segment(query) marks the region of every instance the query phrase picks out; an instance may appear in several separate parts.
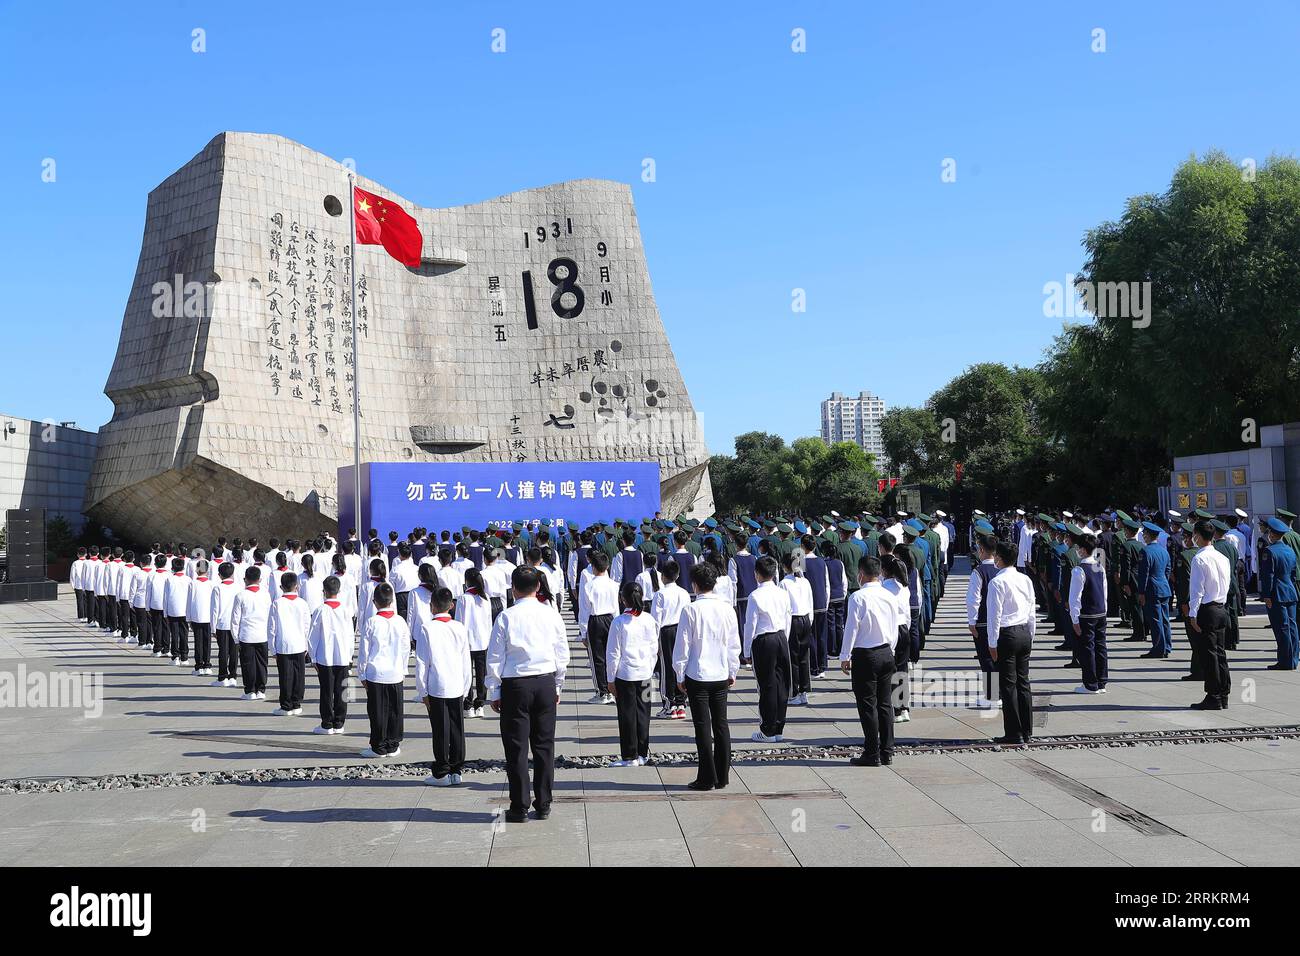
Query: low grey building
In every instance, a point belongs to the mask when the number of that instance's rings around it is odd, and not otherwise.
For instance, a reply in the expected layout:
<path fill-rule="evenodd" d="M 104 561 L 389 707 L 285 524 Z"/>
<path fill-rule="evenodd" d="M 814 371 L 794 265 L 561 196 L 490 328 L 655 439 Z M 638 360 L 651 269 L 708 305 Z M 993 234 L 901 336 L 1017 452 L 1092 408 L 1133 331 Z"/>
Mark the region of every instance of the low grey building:
<path fill-rule="evenodd" d="M 1253 516 L 1273 514 L 1279 507 L 1295 511 L 1300 502 L 1300 422 L 1263 426 L 1260 432 L 1260 445 L 1236 450 L 1175 458 L 1170 483 L 1170 506 L 1184 512 L 1199 508 L 1223 514 L 1239 508 Z"/>
<path fill-rule="evenodd" d="M 23 508 L 46 509 L 47 520 L 61 515 L 78 531 L 84 524 L 83 510 L 85 494 L 97 448 L 97 434 L 76 427 L 75 423 L 62 423 L 35 421 L 11 415 L 0 415 L 0 520 L 5 510 Z"/>

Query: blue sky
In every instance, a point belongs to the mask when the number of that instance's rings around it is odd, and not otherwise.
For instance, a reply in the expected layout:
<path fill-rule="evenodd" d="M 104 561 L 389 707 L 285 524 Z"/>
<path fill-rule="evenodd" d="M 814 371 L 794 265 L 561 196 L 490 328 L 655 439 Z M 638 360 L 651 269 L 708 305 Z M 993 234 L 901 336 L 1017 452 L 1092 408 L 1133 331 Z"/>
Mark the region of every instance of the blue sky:
<path fill-rule="evenodd" d="M 975 361 L 1035 364 L 1061 324 L 1043 315 L 1043 285 L 1079 268 L 1085 230 L 1121 213 L 1126 196 L 1163 189 L 1180 160 L 1216 147 L 1239 159 L 1296 151 L 1300 12 L 1292 2 L 1230 8 L 1208 2 L 927 4 L 841 3 L 337 3 L 285 4 L 183 1 L 132 5 L 0 3 L 0 175 L 7 207 L 0 233 L 0 284 L 8 309 L 0 328 L 0 411 L 97 427 L 112 415 L 103 391 L 139 249 L 147 192 L 224 129 L 279 133 L 336 158 L 353 157 L 366 174 L 421 205 L 455 205 L 566 179 L 598 176 L 632 183 L 658 306 L 712 450 L 730 452 L 734 435 L 759 428 L 792 439 L 817 432 L 819 402 L 832 391 L 874 390 L 891 405 L 916 404 Z M 491 30 L 505 28 L 507 53 L 491 53 Z M 206 30 L 207 53 L 191 52 L 192 29 Z M 1106 53 L 1091 52 L 1093 28 L 1106 30 Z M 807 53 L 790 50 L 794 28 L 806 30 Z M 644 157 L 656 160 L 657 181 L 640 181 Z M 807 312 L 790 310 L 795 288 L 806 290 Z M 40 178 L 46 157 L 58 162 L 54 184 Z M 956 159 L 956 182 L 940 181 L 946 158 Z"/>

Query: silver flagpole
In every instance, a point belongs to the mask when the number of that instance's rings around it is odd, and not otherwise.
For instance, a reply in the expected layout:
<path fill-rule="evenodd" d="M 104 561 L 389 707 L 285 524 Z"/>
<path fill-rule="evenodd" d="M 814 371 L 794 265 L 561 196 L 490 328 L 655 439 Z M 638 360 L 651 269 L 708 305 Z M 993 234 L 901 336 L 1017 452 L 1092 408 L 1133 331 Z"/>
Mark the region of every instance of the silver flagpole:
<path fill-rule="evenodd" d="M 360 403 L 359 335 L 356 288 L 356 276 L 358 265 L 355 216 L 356 212 L 355 173 L 349 171 L 350 219 L 351 299 L 353 387 L 354 453 L 354 524 L 358 538 L 358 546 L 364 562 L 365 551 L 360 548 L 360 535 L 364 529 L 362 521 L 361 476 L 361 428 Z"/>

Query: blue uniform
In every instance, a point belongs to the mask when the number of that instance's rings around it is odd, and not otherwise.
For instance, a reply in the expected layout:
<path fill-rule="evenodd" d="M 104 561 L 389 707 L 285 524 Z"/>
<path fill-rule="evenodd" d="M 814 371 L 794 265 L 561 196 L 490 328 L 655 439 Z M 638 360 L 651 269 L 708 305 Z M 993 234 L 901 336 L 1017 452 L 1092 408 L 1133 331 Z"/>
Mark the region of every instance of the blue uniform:
<path fill-rule="evenodd" d="M 1169 618 L 1169 600 L 1171 593 L 1169 582 L 1169 554 L 1166 548 L 1148 545 L 1141 553 L 1137 567 L 1138 593 L 1144 596 L 1143 615 L 1152 643 L 1152 652 L 1164 656 L 1172 653 L 1172 639 Z"/>
<path fill-rule="evenodd" d="M 1261 597 L 1270 601 L 1269 616 L 1277 644 L 1278 665 L 1287 669 L 1296 669 L 1300 662 L 1300 631 L 1297 624 L 1297 591 L 1294 580 L 1297 558 L 1291 548 L 1281 540 L 1262 549 L 1260 556 L 1259 580 Z"/>

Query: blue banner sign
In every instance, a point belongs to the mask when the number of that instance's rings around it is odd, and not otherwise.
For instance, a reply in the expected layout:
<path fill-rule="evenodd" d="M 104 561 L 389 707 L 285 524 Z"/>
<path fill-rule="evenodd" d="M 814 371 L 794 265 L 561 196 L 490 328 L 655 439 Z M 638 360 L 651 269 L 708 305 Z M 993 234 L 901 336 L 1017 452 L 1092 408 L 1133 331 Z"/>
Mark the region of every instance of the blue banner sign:
<path fill-rule="evenodd" d="M 660 479 L 658 462 L 593 462 L 455 463 L 364 463 L 361 467 L 362 526 L 357 530 L 362 537 L 372 527 L 385 539 L 391 530 L 404 537 L 412 528 L 423 527 L 431 531 L 509 527 L 512 522 L 539 520 L 548 526 L 562 520 L 582 526 L 621 519 L 632 521 L 653 517 L 660 507 Z M 339 525 L 344 533 L 355 521 L 353 467 L 339 468 Z"/>

